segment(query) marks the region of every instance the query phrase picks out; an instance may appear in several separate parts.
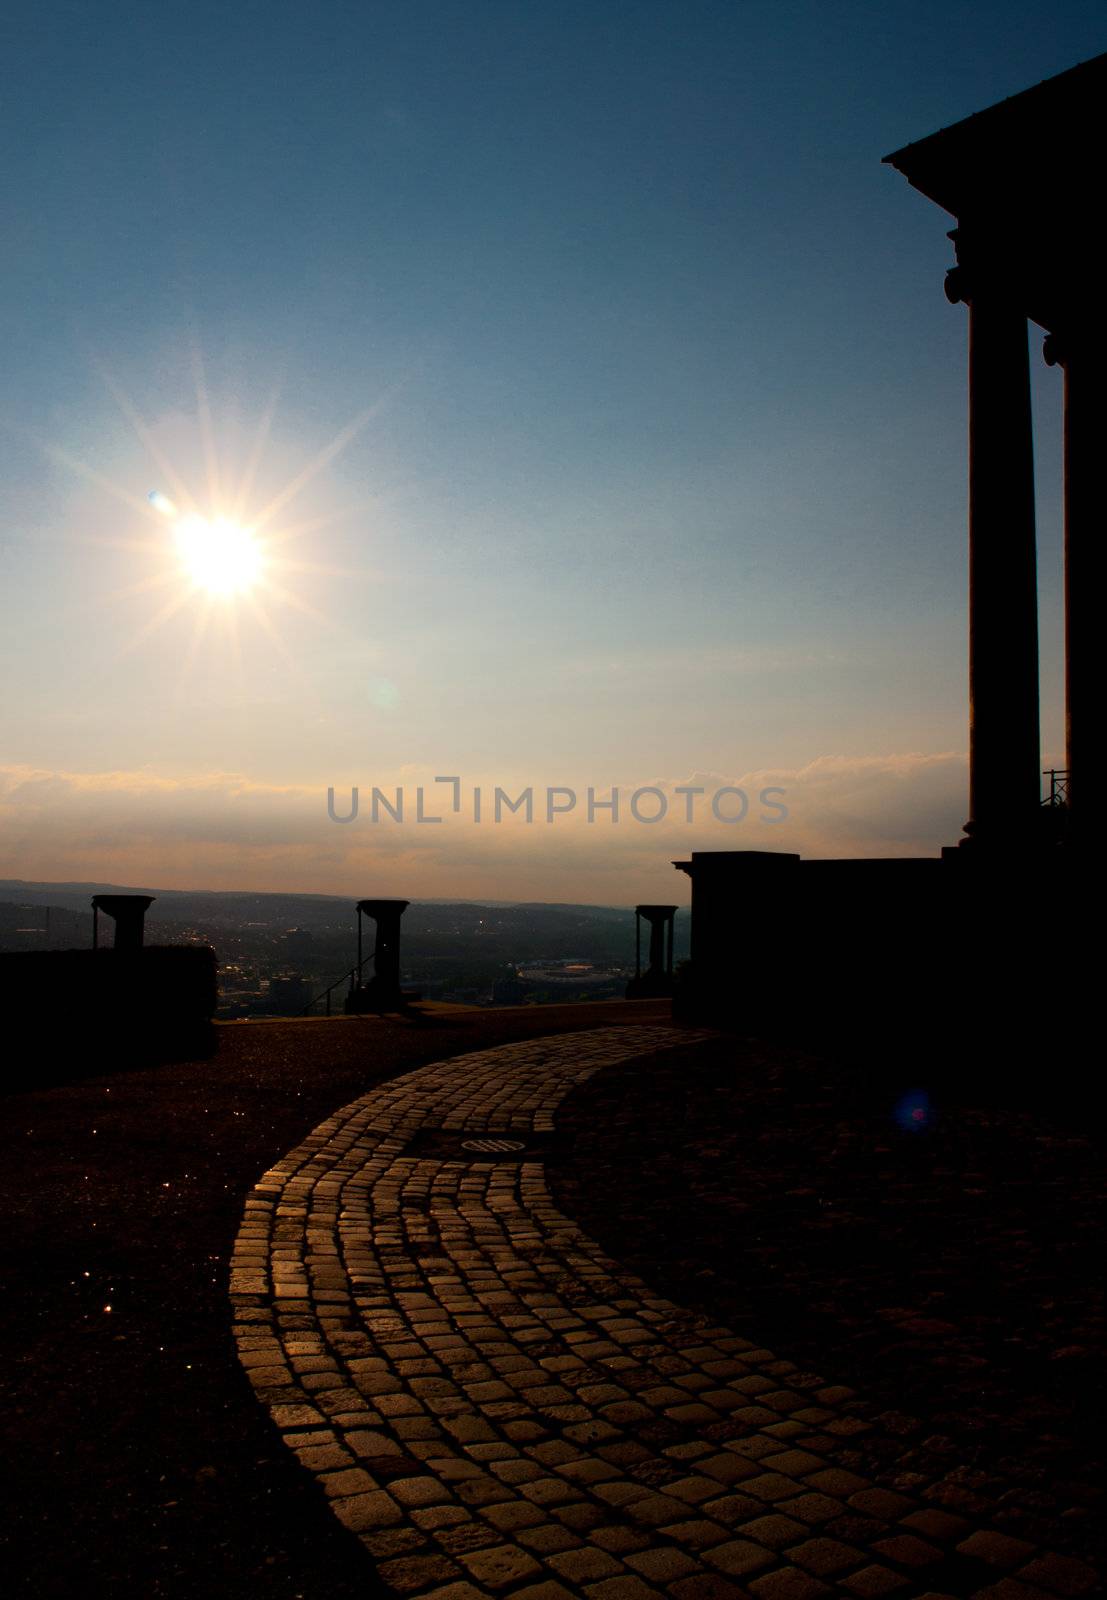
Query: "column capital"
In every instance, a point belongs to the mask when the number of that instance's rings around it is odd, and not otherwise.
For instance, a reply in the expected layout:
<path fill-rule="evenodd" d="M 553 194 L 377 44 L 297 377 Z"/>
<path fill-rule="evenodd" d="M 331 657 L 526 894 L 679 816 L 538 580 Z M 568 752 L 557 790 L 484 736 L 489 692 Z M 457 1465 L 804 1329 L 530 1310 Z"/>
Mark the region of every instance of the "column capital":
<path fill-rule="evenodd" d="M 954 245 L 957 264 L 946 272 L 944 288 L 947 299 L 954 304 L 963 303 L 971 307 L 978 296 L 986 297 L 989 302 L 1015 304 L 1019 298 L 1012 285 L 1012 262 L 1010 253 L 993 235 L 989 229 L 962 224 L 947 234 Z"/>
<path fill-rule="evenodd" d="M 969 279 L 964 268 L 958 265 L 947 270 L 944 282 L 944 292 L 947 299 L 951 304 L 970 303 L 972 298 Z"/>
<path fill-rule="evenodd" d="M 1095 317 L 1078 315 L 1065 320 L 1061 327 L 1047 333 L 1043 341 L 1042 352 L 1045 363 L 1049 366 L 1058 365 L 1066 369 L 1070 362 L 1077 361 L 1082 365 L 1094 366 L 1098 373 L 1107 357 L 1107 332 L 1101 319 Z"/>

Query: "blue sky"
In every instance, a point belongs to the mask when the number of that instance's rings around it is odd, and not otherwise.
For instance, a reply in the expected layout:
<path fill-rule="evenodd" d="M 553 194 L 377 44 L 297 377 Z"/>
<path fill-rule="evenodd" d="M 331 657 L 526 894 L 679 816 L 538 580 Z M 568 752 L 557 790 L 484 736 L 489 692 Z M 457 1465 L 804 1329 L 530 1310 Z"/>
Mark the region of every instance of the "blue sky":
<path fill-rule="evenodd" d="M 5 681 L 0 834 L 8 876 L 125 878 L 183 886 L 357 889 L 601 900 L 670 895 L 674 851 L 766 845 L 763 835 L 706 823 L 681 830 L 520 834 L 384 835 L 326 820 L 325 786 L 413 783 L 443 771 L 488 784 L 661 785 L 775 774 L 796 800 L 771 846 L 831 854 L 931 851 L 955 838 L 965 812 L 965 318 L 942 297 L 950 221 L 880 162 L 885 153 L 1107 48 L 1101 6 L 566 3 L 45 5 L 11 13 L 3 145 L 9 247 L 0 299 L 6 377 L 0 409 L 0 650 Z M 274 393 L 278 400 L 246 510 L 253 516 L 357 417 L 363 424 L 268 526 L 308 525 L 282 542 L 281 594 L 258 594 L 276 640 L 247 600 L 215 607 L 205 632 L 183 578 L 126 593 L 165 571 L 168 531 L 141 508 L 169 465 L 209 513 L 209 454 L 225 500 Z M 1033 335 L 1042 566 L 1044 758 L 1060 761 L 1059 377 L 1042 366 Z"/>

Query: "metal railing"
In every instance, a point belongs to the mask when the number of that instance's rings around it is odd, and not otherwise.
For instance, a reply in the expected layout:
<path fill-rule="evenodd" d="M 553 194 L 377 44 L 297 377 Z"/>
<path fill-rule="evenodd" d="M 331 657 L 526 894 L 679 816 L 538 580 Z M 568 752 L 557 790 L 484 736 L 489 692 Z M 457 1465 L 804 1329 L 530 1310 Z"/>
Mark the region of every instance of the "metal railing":
<path fill-rule="evenodd" d="M 306 1017 L 314 1013 L 315 1008 L 321 1001 L 325 1001 L 325 1015 L 329 1017 L 332 1013 L 331 997 L 335 990 L 356 977 L 356 983 L 351 982 L 351 989 L 361 983 L 361 975 L 366 963 L 373 960 L 376 954 L 375 950 L 360 962 L 356 963 L 323 991 L 313 997 L 309 1002 L 297 1015 Z"/>
<path fill-rule="evenodd" d="M 1068 805 L 1069 795 L 1069 774 L 1067 769 L 1045 769 L 1043 774 L 1050 779 L 1050 790 L 1048 796 L 1042 799 L 1041 804 L 1046 807 L 1064 807 Z"/>

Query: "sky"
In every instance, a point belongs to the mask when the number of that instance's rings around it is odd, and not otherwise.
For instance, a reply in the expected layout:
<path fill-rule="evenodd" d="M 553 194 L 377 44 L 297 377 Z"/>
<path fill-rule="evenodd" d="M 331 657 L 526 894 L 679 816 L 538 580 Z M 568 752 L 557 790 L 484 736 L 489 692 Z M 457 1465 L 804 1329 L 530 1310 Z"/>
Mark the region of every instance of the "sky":
<path fill-rule="evenodd" d="M 10 8 L 0 129 L 7 252 L 0 288 L 4 373 L 0 407 L 0 876 L 176 887 L 594 902 L 687 901 L 688 880 L 669 864 L 693 850 L 756 848 L 829 856 L 932 854 L 957 838 L 966 815 L 966 313 L 943 297 L 951 221 L 880 161 L 890 151 L 1107 49 L 1100 4 L 868 4 L 534 0 L 84 5 L 42 0 Z M 1032 329 L 1042 621 L 1043 766 L 1062 765 L 1060 382 Z M 189 530 L 220 517 L 255 531 L 245 536 L 259 580 L 230 596 L 198 584 Z M 495 789 L 534 793 L 534 820 L 493 807 Z M 373 788 L 404 797 L 404 821 L 370 805 Z M 587 790 L 621 807 L 588 816 Z M 782 789 L 785 817 L 758 797 Z"/>

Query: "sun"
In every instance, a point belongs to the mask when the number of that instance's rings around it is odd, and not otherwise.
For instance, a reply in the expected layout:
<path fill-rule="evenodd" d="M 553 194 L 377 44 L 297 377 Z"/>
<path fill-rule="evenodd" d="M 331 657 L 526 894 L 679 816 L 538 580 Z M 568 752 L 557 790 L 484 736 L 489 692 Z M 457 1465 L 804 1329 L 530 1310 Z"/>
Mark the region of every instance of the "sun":
<path fill-rule="evenodd" d="M 185 573 L 195 587 L 216 598 L 228 599 L 249 593 L 262 578 L 266 566 L 263 546 L 253 529 L 225 517 L 206 519 L 197 514 L 177 518 L 174 529 L 174 537 L 178 555 Z"/>
<path fill-rule="evenodd" d="M 181 682 L 188 676 L 214 622 L 220 626 L 236 669 L 239 663 L 240 625 L 245 618 L 257 623 L 286 662 L 292 663 L 288 647 L 269 610 L 275 605 L 300 612 L 322 627 L 331 625 L 304 593 L 305 581 L 317 574 L 358 578 L 364 573 L 294 557 L 293 541 L 367 508 L 375 502 L 289 523 L 288 506 L 365 429 L 384 402 L 380 398 L 357 414 L 261 507 L 250 506 L 278 402 L 275 392 L 261 415 L 245 460 L 236 465 L 221 458 L 199 349 L 193 359 L 199 432 L 207 465 L 206 493 L 190 488 L 132 402 L 104 365 L 97 362 L 103 381 L 174 496 L 152 488 L 141 501 L 129 485 L 116 483 L 57 444 L 41 442 L 48 455 L 161 526 L 137 536 L 128 531 L 91 541 L 138 552 L 149 566 L 144 575 L 111 594 L 112 600 L 127 600 L 168 589 L 167 597 L 118 648 L 118 656 L 127 655 L 187 608 L 193 617 L 192 633 L 182 656 Z"/>

